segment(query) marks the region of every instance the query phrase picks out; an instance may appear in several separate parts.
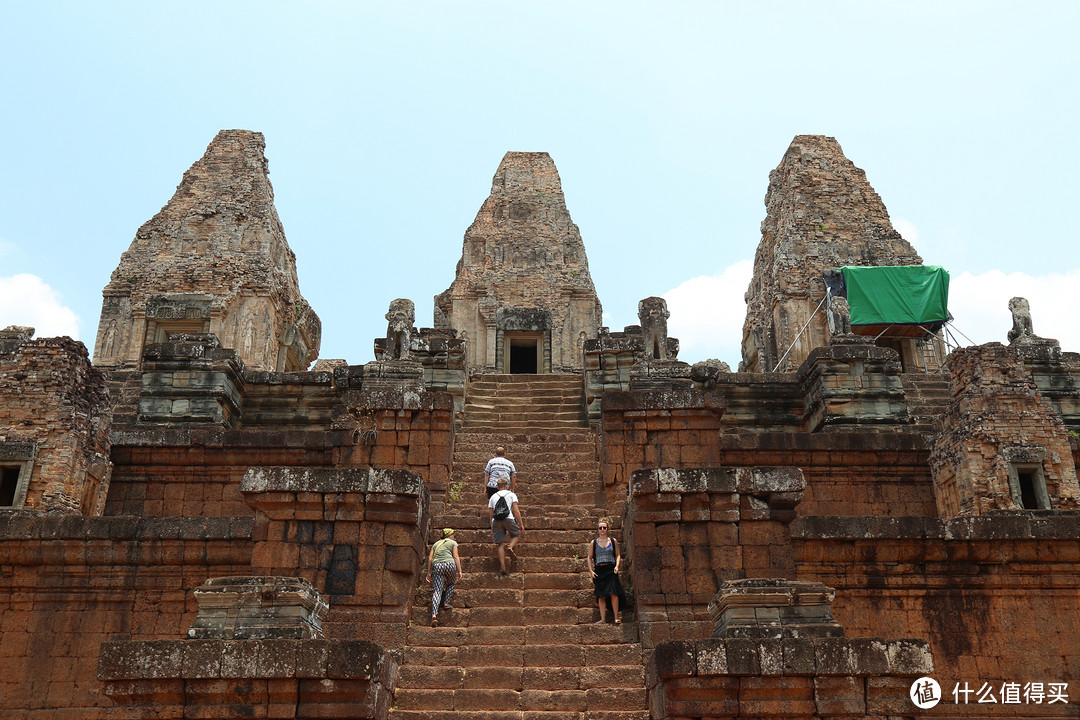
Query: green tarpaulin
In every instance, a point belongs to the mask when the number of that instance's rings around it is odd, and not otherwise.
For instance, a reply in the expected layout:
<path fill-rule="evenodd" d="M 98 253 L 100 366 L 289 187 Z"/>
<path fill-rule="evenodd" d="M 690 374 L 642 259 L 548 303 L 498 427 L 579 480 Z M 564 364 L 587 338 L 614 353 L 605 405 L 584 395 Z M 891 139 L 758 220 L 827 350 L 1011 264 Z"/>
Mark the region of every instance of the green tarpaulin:
<path fill-rule="evenodd" d="M 868 267 L 846 266 L 841 268 L 846 287 L 852 325 L 891 324 L 918 324 L 925 325 L 945 322 L 948 317 L 948 297 L 949 273 L 941 266 L 914 266 Z"/>

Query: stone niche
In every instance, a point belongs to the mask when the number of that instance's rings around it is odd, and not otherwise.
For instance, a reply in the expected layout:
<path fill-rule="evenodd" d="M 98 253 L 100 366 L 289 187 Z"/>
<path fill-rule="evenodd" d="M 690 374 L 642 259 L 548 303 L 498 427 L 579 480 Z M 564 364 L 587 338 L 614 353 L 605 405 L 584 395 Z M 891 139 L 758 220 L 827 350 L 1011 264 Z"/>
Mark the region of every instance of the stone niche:
<path fill-rule="evenodd" d="M 167 342 L 173 333 L 214 333 L 224 346 L 236 349 L 247 368 L 281 372 L 305 371 L 318 355 L 322 323 L 300 293 L 293 251 L 289 247 L 274 205 L 262 133 L 241 130 L 222 130 L 209 145 L 203 157 L 186 172 L 175 194 L 160 212 L 140 228 L 103 291 L 103 305 L 95 348 L 94 366 L 106 368 L 137 368 L 145 346 Z"/>
<path fill-rule="evenodd" d="M 33 328 L 9 328 L 0 332 L 0 501 L 0 507 L 84 515 L 100 515 L 103 511 L 112 471 L 110 434 L 112 411 L 103 373 L 91 366 L 85 345 L 66 337 L 32 339 Z"/>
<path fill-rule="evenodd" d="M 938 508 L 942 518 L 985 514 L 1002 510 L 1052 510 L 1077 508 L 1080 497 L 1075 464 L 1066 427 L 1053 404 L 1042 395 L 1017 349 L 991 343 L 956 350 L 949 356 L 951 400 L 941 422 L 942 431 L 934 438 L 930 461 Z"/>
<path fill-rule="evenodd" d="M 582 366 L 582 343 L 597 336 L 602 310 L 591 278 L 582 238 L 567 209 L 557 169 L 548 153 L 507 152 L 494 176 L 491 193 L 465 234 L 462 254 L 452 286 L 435 298 L 435 329 L 454 329 L 466 343 L 466 363 L 469 371 L 537 373 L 579 371 Z"/>

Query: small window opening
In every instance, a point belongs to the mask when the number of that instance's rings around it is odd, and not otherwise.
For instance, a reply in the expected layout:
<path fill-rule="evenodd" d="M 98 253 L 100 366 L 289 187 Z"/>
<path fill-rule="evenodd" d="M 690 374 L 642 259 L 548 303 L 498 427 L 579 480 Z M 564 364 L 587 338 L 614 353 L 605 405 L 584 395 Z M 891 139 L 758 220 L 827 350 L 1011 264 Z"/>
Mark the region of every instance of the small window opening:
<path fill-rule="evenodd" d="M 1041 510 L 1050 509 L 1050 500 L 1042 467 L 1036 464 L 1024 464 L 1012 463 L 1010 467 L 1010 485 L 1014 500 L 1019 507 L 1030 510 Z"/>
<path fill-rule="evenodd" d="M 1039 505 L 1036 493 L 1036 472 L 1028 470 L 1018 470 L 1017 473 L 1021 496 L 1021 506 L 1025 509 L 1039 509 Z"/>
<path fill-rule="evenodd" d="M 21 466 L 9 466 L 7 467 L 0 467 L 0 507 L 10 507 L 14 506 L 16 494 L 18 489 L 21 470 Z"/>

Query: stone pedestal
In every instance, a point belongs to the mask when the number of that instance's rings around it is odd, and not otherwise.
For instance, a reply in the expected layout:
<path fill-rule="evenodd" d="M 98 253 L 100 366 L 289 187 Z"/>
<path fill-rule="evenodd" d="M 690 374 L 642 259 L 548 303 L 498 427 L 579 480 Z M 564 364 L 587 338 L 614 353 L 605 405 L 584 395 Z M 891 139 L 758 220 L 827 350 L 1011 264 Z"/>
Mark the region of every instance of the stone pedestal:
<path fill-rule="evenodd" d="M 313 586 L 302 578 L 266 576 L 211 578 L 193 592 L 200 609 L 188 632 L 188 637 L 195 639 L 318 639 L 323 636 L 322 623 L 329 606 Z"/>
<path fill-rule="evenodd" d="M 813 432 L 833 428 L 849 429 L 853 426 L 907 424 L 908 416 L 901 377 L 901 364 L 895 351 L 866 343 L 864 338 L 853 336 L 832 336 L 830 345 L 813 349 L 798 371 L 798 378 L 805 396 L 807 430 Z"/>
<path fill-rule="evenodd" d="M 109 712 L 110 716 L 161 720 L 167 718 L 322 718 L 328 720 L 385 720 L 392 702 L 398 666 L 389 652 L 372 642 L 351 640 L 195 640 L 191 639 L 102 643 L 98 672 L 104 695 L 120 707 Z"/>
<path fill-rule="evenodd" d="M 427 391 L 447 391 L 454 397 L 455 413 L 463 413 L 466 383 L 466 343 L 454 329 L 421 328 L 412 335 L 409 351 L 410 359 L 423 365 L 423 385 Z M 374 349 L 376 360 L 383 360 L 387 339 L 377 337 L 374 342 Z"/>
<path fill-rule="evenodd" d="M 402 360 L 370 361 L 364 367 L 362 389 L 366 391 L 381 391 L 385 390 L 408 391 L 419 393 L 424 391 L 424 369 L 422 363 Z"/>
<path fill-rule="evenodd" d="M 714 622 L 713 638 L 778 638 L 844 637 L 844 629 L 831 615 L 831 604 L 835 596 L 835 591 L 821 583 L 793 581 L 780 578 L 725 581 L 716 597 L 709 605 L 708 610 Z"/>
<path fill-rule="evenodd" d="M 142 386 L 139 399 L 139 421 L 157 423 L 210 423 L 226 427 L 234 426 L 239 421 L 243 399 L 243 366 L 235 350 L 221 348 L 217 337 L 212 334 L 177 333 L 171 336 L 169 342 L 152 344 L 144 350 L 142 364 Z"/>
<path fill-rule="evenodd" d="M 630 391 L 639 390 L 688 390 L 694 387 L 693 382 L 690 377 L 690 364 L 674 360 L 663 360 L 645 359 L 636 363 L 631 367 L 629 375 L 629 387 Z"/>

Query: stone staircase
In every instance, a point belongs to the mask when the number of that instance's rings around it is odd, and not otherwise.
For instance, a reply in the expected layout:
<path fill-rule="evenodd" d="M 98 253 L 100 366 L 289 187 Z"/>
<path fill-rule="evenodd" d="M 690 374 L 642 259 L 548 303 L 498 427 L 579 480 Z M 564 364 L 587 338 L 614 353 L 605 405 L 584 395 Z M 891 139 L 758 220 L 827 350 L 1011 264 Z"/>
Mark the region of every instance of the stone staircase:
<path fill-rule="evenodd" d="M 623 614 L 623 624 L 593 625 L 599 617 L 587 571 L 587 545 L 595 535 L 596 518 L 606 513 L 594 438 L 586 425 L 580 375 L 485 376 L 471 383 L 461 432 L 457 433 L 450 491 L 443 503 L 436 502 L 429 543 L 441 537 L 441 528 L 454 526 L 465 575 L 452 600 L 453 609 L 439 612 L 439 627 L 429 627 L 431 587 L 424 582 L 416 591 L 391 720 L 647 720 L 642 652 L 632 611 Z M 518 468 L 517 492 L 526 529 L 507 577 L 500 576 L 488 522 L 483 467 L 499 444 Z M 613 518 L 619 541 L 618 518 Z"/>
<path fill-rule="evenodd" d="M 583 396 L 582 378 L 578 375 L 543 374 L 539 375 L 484 375 L 470 382 L 464 409 L 463 430 L 472 432 L 495 431 L 511 428 L 516 432 L 530 432 L 564 430 L 578 430 L 587 426 Z"/>
<path fill-rule="evenodd" d="M 913 430 L 924 433 L 935 433 L 940 429 L 939 422 L 950 398 L 949 383 L 949 375 L 940 373 L 927 374 L 915 373 L 904 373 L 902 379 Z"/>

